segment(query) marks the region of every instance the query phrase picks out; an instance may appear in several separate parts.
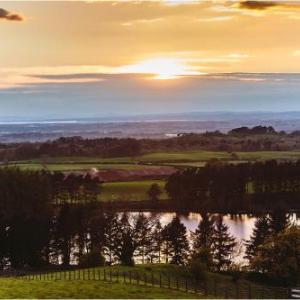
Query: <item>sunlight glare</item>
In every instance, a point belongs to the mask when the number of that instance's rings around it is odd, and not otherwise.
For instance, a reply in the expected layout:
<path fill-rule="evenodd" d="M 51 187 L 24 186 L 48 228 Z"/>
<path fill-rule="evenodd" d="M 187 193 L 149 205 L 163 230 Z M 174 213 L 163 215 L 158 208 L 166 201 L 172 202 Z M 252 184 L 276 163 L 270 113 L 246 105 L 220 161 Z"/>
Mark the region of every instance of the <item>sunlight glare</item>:
<path fill-rule="evenodd" d="M 182 77 L 180 76 L 197 75 L 202 74 L 194 70 L 193 70 L 192 66 L 187 65 L 182 59 L 170 58 L 154 58 L 152 59 L 145 60 L 136 64 L 124 67 L 122 71 L 130 73 L 148 74 L 152 74 L 155 76 L 151 78 L 154 79 L 161 80 L 176 79 Z"/>

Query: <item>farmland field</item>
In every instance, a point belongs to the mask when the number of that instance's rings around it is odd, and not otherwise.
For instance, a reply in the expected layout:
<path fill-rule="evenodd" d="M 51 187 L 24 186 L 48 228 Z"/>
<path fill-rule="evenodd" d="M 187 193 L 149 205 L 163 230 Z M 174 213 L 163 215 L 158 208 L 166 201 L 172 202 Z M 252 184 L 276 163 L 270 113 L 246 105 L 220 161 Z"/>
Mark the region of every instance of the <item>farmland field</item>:
<path fill-rule="evenodd" d="M 104 183 L 102 186 L 102 192 L 100 193 L 99 200 L 102 201 L 139 201 L 148 200 L 147 192 L 151 185 L 154 183 L 158 184 L 163 192 L 159 198 L 161 200 L 167 199 L 167 195 L 164 189 L 165 183 L 163 180 L 145 180 L 141 181 L 116 182 Z"/>
<path fill-rule="evenodd" d="M 43 159 L 35 159 L 24 161 L 10 162 L 9 165 L 27 169 L 48 169 L 51 171 L 85 171 L 94 168 L 101 170 L 117 169 L 122 170 L 140 170 L 146 168 L 154 168 L 161 165 L 188 166 L 203 166 L 208 161 L 212 159 L 216 159 L 233 163 L 238 162 L 243 162 L 259 160 L 280 159 L 288 160 L 291 159 L 300 159 L 300 151 L 266 151 L 244 152 L 239 152 L 231 153 L 227 152 L 201 151 L 188 151 L 184 152 L 163 152 L 151 153 L 134 157 L 99 158 L 101 157 L 59 157 Z"/>
<path fill-rule="evenodd" d="M 30 169 L 32 170 L 45 169 L 52 171 L 65 171 L 63 172 L 97 170 L 101 173 L 107 171 L 116 171 L 120 170 L 125 171 L 154 171 L 146 176 L 142 173 L 126 178 L 126 176 L 122 178 L 117 175 L 114 180 L 113 176 L 104 181 L 101 192 L 98 199 L 105 202 L 110 201 L 139 201 L 148 200 L 147 192 L 152 183 L 157 183 L 163 192 L 158 199 L 163 200 L 168 198 L 164 189 L 165 183 L 160 176 L 156 176 L 156 170 L 164 166 L 172 166 L 176 168 L 195 167 L 203 167 L 208 160 L 217 159 L 231 163 L 241 163 L 249 161 L 275 159 L 300 159 L 300 152 L 283 151 L 281 152 L 272 151 L 246 152 L 237 152 L 233 154 L 226 152 L 196 151 L 198 152 L 165 152 L 145 154 L 134 158 L 125 157 L 119 158 L 79 157 L 64 157 L 41 159 L 11 163 L 10 166 L 17 166 L 23 169 Z"/>
<path fill-rule="evenodd" d="M 32 163 L 28 162 L 20 163 L 18 162 L 9 166 L 13 166 L 18 167 L 22 169 L 32 170 L 36 170 L 45 169 L 51 171 L 60 171 L 64 172 L 79 171 L 85 171 L 96 170 L 100 171 L 109 170 L 141 170 L 146 168 L 149 169 L 155 169 L 155 166 L 147 166 L 132 164 L 120 164 L 106 163 L 108 164 L 90 163 L 81 162 L 75 163 L 44 163 L 46 164 L 38 163 Z"/>

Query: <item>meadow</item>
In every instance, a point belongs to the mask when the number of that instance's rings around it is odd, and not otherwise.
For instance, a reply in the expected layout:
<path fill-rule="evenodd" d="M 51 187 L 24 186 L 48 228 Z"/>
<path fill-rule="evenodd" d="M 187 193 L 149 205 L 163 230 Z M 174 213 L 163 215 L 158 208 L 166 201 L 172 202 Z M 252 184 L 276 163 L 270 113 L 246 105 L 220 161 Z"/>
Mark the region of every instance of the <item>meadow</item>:
<path fill-rule="evenodd" d="M 231 275 L 218 273 L 208 272 L 197 280 L 189 268 L 181 266 L 166 264 L 145 264 L 132 267 L 128 266 L 115 265 L 110 267 L 98 267 L 86 269 L 79 269 L 71 271 L 59 271 L 26 276 L 20 279 L 2 279 L 4 288 L 0 287 L 0 298 L 24 298 L 28 297 L 49 298 L 140 298 L 167 298 L 172 299 L 179 298 L 183 299 L 218 298 L 249 298 L 253 299 L 260 298 L 286 298 L 288 291 L 284 288 L 267 286 L 255 284 L 242 276 L 246 275 L 241 273 L 237 282 Z"/>
<path fill-rule="evenodd" d="M 137 181 L 115 182 L 110 182 L 102 184 L 102 190 L 99 196 L 99 201 L 137 201 L 150 200 L 148 196 L 147 197 L 147 192 L 152 184 L 158 184 L 161 189 L 163 193 L 160 195 L 159 200 L 163 200 L 168 198 L 167 194 L 164 189 L 165 181 L 161 180 L 143 180 L 141 181 Z"/>
<path fill-rule="evenodd" d="M 87 170 L 91 168 L 106 169 L 139 169 L 147 167 L 153 167 L 167 164 L 174 165 L 184 164 L 188 165 L 190 163 L 202 165 L 204 163 L 213 159 L 230 162 L 242 162 L 260 160 L 267 160 L 274 159 L 289 160 L 300 159 L 300 151 L 264 151 L 242 152 L 234 152 L 234 153 L 222 151 L 185 151 L 183 152 L 163 152 L 151 153 L 133 157 L 118 157 L 112 158 L 90 157 L 55 157 L 43 159 L 35 159 L 22 161 L 10 162 L 9 165 L 16 166 L 23 168 L 29 168 L 38 169 L 47 168 L 54 171 L 83 170 Z"/>
<path fill-rule="evenodd" d="M 104 281 L 82 281 L 78 280 L 74 281 L 64 280 L 49 281 L 51 280 L 39 281 L 28 281 L 19 279 L 7 278 L 2 278 L 0 281 L 0 298 L 3 299 L 68 299 L 72 298 L 75 299 L 182 299 L 195 298 L 194 294 L 187 294 L 183 291 L 169 290 L 164 288 L 144 286 L 128 285 L 121 283 L 112 283 Z"/>

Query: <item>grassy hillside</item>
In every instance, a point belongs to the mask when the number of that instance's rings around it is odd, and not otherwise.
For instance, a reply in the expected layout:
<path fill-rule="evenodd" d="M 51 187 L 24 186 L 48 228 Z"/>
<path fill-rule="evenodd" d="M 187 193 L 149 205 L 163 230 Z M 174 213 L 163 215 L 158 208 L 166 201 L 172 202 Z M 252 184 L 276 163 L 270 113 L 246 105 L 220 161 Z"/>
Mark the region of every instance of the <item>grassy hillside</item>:
<path fill-rule="evenodd" d="M 101 267 L 61 272 L 57 272 L 27 276 L 27 280 L 21 279 L 3 279 L 2 285 L 0 285 L 0 298 L 5 297 L 13 297 L 18 298 L 27 297 L 36 297 L 43 298 L 47 297 L 58 298 L 139 298 L 199 298 L 199 290 L 210 298 L 246 298 L 259 299 L 286 298 L 288 292 L 286 288 L 275 287 L 259 285 L 248 280 L 244 277 L 246 273 L 241 276 L 238 282 L 229 275 L 218 273 L 207 272 L 204 279 L 197 281 L 188 268 L 181 266 L 163 264 L 149 265 L 145 265 L 136 265 L 135 267 L 115 266 L 105 268 Z"/>
<path fill-rule="evenodd" d="M 195 298 L 195 295 L 191 294 L 187 294 L 181 291 L 172 290 L 156 287 L 148 287 L 132 285 L 128 285 L 121 283 L 112 283 L 101 281 L 86 281 L 80 280 L 72 281 L 63 280 L 49 281 L 28 281 L 17 279 L 0 279 L 0 298 L 24 298 L 28 299 L 37 298 L 41 299 L 58 298 L 91 299 L 99 298 L 106 299 L 143 299 L 147 298 L 156 299 Z"/>

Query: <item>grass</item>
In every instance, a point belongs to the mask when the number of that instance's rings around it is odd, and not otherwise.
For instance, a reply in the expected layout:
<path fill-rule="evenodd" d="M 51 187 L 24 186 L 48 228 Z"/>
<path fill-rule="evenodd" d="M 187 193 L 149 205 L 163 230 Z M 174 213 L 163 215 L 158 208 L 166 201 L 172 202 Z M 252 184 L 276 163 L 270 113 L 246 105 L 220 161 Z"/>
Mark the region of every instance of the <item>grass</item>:
<path fill-rule="evenodd" d="M 164 189 L 165 181 L 161 180 L 145 180 L 141 181 L 137 181 L 117 182 L 111 182 L 102 184 L 103 189 L 102 190 L 99 197 L 99 200 L 104 201 L 142 201 L 148 199 L 147 192 L 151 185 L 155 183 L 158 184 L 163 192 L 158 199 L 163 200 L 168 198 L 168 197 Z"/>
<path fill-rule="evenodd" d="M 35 275 L 34 281 L 31 275 L 31 280 L 19 280 L 20 284 L 15 288 L 20 290 L 20 294 L 16 293 L 8 296 L 17 298 L 28 297 L 27 286 L 23 287 L 27 283 L 32 283 L 31 289 L 33 292 L 28 296 L 33 297 L 35 292 L 35 288 L 43 294 L 38 294 L 39 298 L 49 297 L 56 298 L 62 297 L 67 298 L 73 297 L 76 298 L 139 298 L 192 298 L 199 297 L 199 295 L 191 292 L 195 290 L 195 279 L 192 273 L 186 267 L 167 264 L 147 264 L 131 267 L 121 266 L 117 265 L 105 268 L 105 276 L 103 267 L 62 272 L 57 272 L 41 275 Z M 199 280 L 197 284 L 199 288 L 199 283 L 205 281 L 206 290 L 210 298 L 217 298 L 210 295 L 216 295 L 221 298 L 237 298 L 237 297 L 258 299 L 265 298 L 286 298 L 287 289 L 283 288 L 262 286 L 249 281 L 241 276 L 237 284 L 229 274 L 207 272 L 205 279 Z M 0 297 L 7 296 L 6 287 L 12 284 L 9 280 L 7 284 L 1 284 L 5 287 L 0 291 Z M 187 284 L 189 293 L 184 293 Z M 125 280 L 125 285 L 123 275 L 124 271 L 126 273 Z M 159 288 L 161 282 L 163 288 Z M 45 281 L 48 285 L 43 285 Z M 72 284 L 77 287 L 72 288 Z"/>
<path fill-rule="evenodd" d="M 60 171 L 64 172 L 71 171 L 89 171 L 94 168 L 100 171 L 111 170 L 135 170 L 150 169 L 154 169 L 158 167 L 152 166 L 147 166 L 132 164 L 100 164 L 96 162 L 94 163 L 84 163 L 77 162 L 79 163 L 49 163 L 45 164 L 39 163 L 21 163 L 9 164 L 12 166 L 18 167 L 24 170 L 37 170 L 46 169 L 50 171 Z"/>
<path fill-rule="evenodd" d="M 112 283 L 101 281 L 58 280 L 54 281 L 29 281 L 17 279 L 0 279 L 0 298 L 9 298 L 44 299 L 62 298 L 66 299 L 70 298 L 77 299 L 135 299 L 156 299 L 195 298 L 195 295 L 191 294 L 187 294 L 181 291 L 171 290 L 155 287 L 148 287 L 124 284 L 122 283 Z"/>
<path fill-rule="evenodd" d="M 185 166 L 197 166 L 201 167 L 208 161 L 212 159 L 217 159 L 233 163 L 260 160 L 279 159 L 283 159 L 287 160 L 292 159 L 300 159 L 300 151 L 266 151 L 244 152 L 235 152 L 236 156 L 231 153 L 222 151 L 186 151 L 184 152 L 163 152 L 151 153 L 135 157 L 104 158 L 96 157 L 57 157 L 41 159 L 34 159 L 25 161 L 11 162 L 11 165 L 26 169 L 41 169 L 46 167 L 52 171 L 82 171 L 89 170 L 92 168 L 96 168 L 100 170 L 118 169 L 125 170 L 137 170 L 147 168 L 154 168 L 158 166 L 167 164 L 180 167 Z"/>

